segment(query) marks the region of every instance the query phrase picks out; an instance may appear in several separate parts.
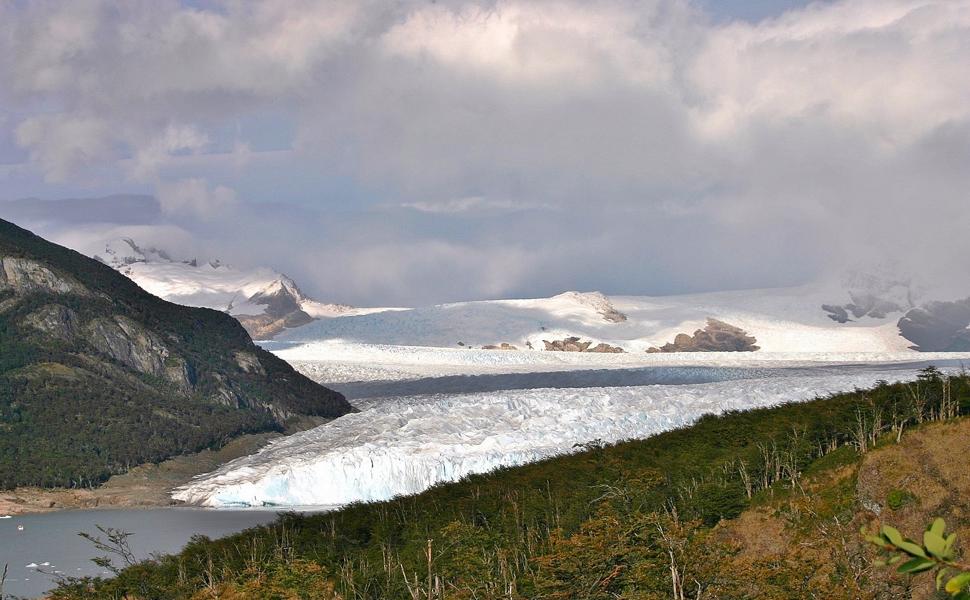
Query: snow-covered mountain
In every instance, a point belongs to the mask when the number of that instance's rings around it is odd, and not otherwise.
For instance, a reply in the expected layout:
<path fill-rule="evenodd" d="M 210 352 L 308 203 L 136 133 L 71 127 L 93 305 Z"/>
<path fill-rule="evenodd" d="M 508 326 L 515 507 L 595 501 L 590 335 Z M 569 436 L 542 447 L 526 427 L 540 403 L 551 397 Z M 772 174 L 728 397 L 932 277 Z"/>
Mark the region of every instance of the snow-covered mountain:
<path fill-rule="evenodd" d="M 933 351 L 970 350 L 970 302 L 963 296 L 942 296 L 889 268 L 851 271 L 832 281 L 799 287 L 720 292 L 673 296 L 607 296 L 598 292 L 566 292 L 549 298 L 472 301 L 406 309 L 360 308 L 318 302 L 307 297 L 290 278 L 270 268 L 238 269 L 219 262 L 176 257 L 162 249 L 140 246 L 130 238 L 109 240 L 92 255 L 132 278 L 147 291 L 176 303 L 224 310 L 239 319 L 255 339 L 274 339 L 294 345 L 336 341 L 368 345 L 521 350 L 565 350 L 588 352 L 756 351 L 760 353 L 899 353 L 914 347 Z"/>
<path fill-rule="evenodd" d="M 493 347 L 523 350 L 560 349 L 574 337 L 577 345 L 591 349 L 601 345 L 636 353 L 653 348 L 677 349 L 675 342 L 696 339 L 697 332 L 711 332 L 711 320 L 752 337 L 760 353 L 891 353 L 907 351 L 915 342 L 902 336 L 897 322 L 913 308 L 914 301 L 899 305 L 900 289 L 892 288 L 892 299 L 859 285 L 849 290 L 837 284 L 787 288 L 735 291 L 661 297 L 607 296 L 600 293 L 567 292 L 550 298 L 465 302 L 396 311 L 385 311 L 321 320 L 284 332 L 276 339 L 297 344 L 337 340 L 350 343 L 455 348 Z M 832 307 L 846 307 L 847 319 L 832 319 Z"/>
<path fill-rule="evenodd" d="M 307 297 L 291 278 L 268 268 L 236 269 L 217 260 L 200 262 L 196 259 L 179 259 L 162 249 L 140 246 L 131 238 L 118 238 L 107 242 L 93 254 L 95 258 L 122 272 L 148 292 L 175 303 L 225 311 L 237 318 L 255 339 L 266 339 L 285 329 L 307 324 L 316 319 L 363 312 L 346 305 L 321 303 Z"/>

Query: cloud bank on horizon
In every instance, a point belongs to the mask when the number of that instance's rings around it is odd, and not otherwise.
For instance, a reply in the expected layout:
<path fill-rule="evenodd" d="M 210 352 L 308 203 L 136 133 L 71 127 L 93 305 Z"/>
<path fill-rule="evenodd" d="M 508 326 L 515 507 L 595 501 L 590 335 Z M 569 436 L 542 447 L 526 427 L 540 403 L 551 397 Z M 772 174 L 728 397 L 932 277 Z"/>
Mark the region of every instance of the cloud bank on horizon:
<path fill-rule="evenodd" d="M 0 2 L 0 197 L 90 197 L 122 192 L 152 194 L 121 220 L 92 211 L 36 210 L 27 225 L 78 248 L 108 234 L 132 234 L 149 243 L 283 269 L 321 299 L 362 304 L 411 304 L 486 297 L 544 295 L 575 288 L 620 293 L 665 293 L 800 283 L 852 262 L 891 258 L 916 269 L 968 276 L 970 161 L 970 0 L 845 0 L 800 6 L 760 19 L 715 18 L 702 5 L 684 0 L 311 1 L 241 2 L 15 2 Z"/>

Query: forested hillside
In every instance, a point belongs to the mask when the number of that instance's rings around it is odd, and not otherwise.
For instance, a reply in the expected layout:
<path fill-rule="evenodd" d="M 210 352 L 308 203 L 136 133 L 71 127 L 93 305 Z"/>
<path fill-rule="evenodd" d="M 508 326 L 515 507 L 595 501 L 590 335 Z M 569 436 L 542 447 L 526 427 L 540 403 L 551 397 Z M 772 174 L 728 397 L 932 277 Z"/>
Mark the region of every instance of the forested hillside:
<path fill-rule="evenodd" d="M 887 384 L 803 403 L 705 418 L 691 427 L 609 447 L 589 446 L 579 453 L 442 485 L 419 495 L 312 516 L 284 515 L 277 523 L 220 540 L 196 539 L 181 554 L 129 566 L 114 579 L 65 582 L 55 598 L 260 598 L 429 599 L 542 598 L 555 599 L 820 598 L 835 599 L 931 597 L 934 582 L 895 576 L 872 564 L 875 552 L 858 532 L 888 520 L 913 537 L 932 516 L 943 516 L 967 540 L 970 488 L 963 459 L 970 444 L 970 422 L 960 416 L 970 411 L 970 376 L 945 377 L 930 368 L 911 384 Z"/>
<path fill-rule="evenodd" d="M 6 221 L 0 220 L 0 489 L 23 485 L 78 487 L 95 484 L 134 465 L 219 445 L 242 433 L 282 428 L 289 419 L 302 415 L 335 417 L 352 410 L 344 398 L 297 373 L 285 362 L 256 346 L 236 320 L 218 311 L 184 307 L 154 297 L 106 265 L 46 241 Z"/>

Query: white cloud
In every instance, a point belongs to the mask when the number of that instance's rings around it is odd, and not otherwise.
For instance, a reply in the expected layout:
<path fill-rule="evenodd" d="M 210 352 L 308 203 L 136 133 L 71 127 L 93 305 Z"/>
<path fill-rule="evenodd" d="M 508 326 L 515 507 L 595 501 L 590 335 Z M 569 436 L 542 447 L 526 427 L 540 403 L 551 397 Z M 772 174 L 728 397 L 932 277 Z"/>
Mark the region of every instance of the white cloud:
<path fill-rule="evenodd" d="M 194 178 L 159 184 L 156 193 L 162 212 L 167 215 L 175 217 L 183 217 L 187 216 L 205 220 L 227 215 L 231 211 L 239 205 L 235 190 L 219 185 L 212 187 L 204 179 Z"/>
<path fill-rule="evenodd" d="M 30 159 L 42 168 L 47 178 L 52 181 L 61 181 L 83 167 L 96 166 L 111 159 L 113 155 L 112 146 L 113 137 L 110 124 L 105 119 L 98 117 L 68 114 L 30 116 L 16 126 L 16 141 L 30 150 Z"/>
<path fill-rule="evenodd" d="M 137 150 L 131 168 L 131 177 L 140 180 L 152 179 L 156 176 L 158 171 L 172 156 L 185 153 L 196 154 L 203 150 L 210 142 L 208 136 L 191 125 L 178 125 L 170 123 L 162 133 Z"/>
<path fill-rule="evenodd" d="M 454 198 L 438 201 L 420 201 L 401 203 L 399 207 L 432 214 L 454 214 L 492 212 L 499 212 L 503 213 L 527 210 L 548 210 L 554 208 L 548 205 L 524 202 L 516 202 L 506 199 L 491 199 L 479 196 L 472 196 L 460 198 Z"/>
<path fill-rule="evenodd" d="M 678 284 L 674 266 L 701 279 L 734 272 L 737 279 L 766 285 L 794 277 L 781 266 L 787 260 L 800 277 L 842 256 L 889 253 L 911 256 L 914 262 L 966 255 L 970 148 L 970 0 L 846 0 L 813 4 L 761 22 L 714 22 L 688 0 L 456 0 L 399 2 L 284 0 L 269 3 L 219 2 L 210 10 L 145 0 L 121 4 L 57 2 L 0 3 L 0 99 L 33 166 L 52 179 L 84 178 L 89 172 L 116 169 L 118 182 L 155 182 L 167 215 L 210 219 L 246 204 L 235 198 L 281 201 L 302 182 L 332 178 L 363 206 L 340 206 L 341 199 L 322 198 L 321 205 L 365 213 L 372 205 L 409 207 L 396 227 L 382 231 L 385 253 L 367 253 L 375 240 L 348 218 L 343 251 L 372 257 L 363 265 L 375 269 L 380 260 L 412 278 L 430 269 L 421 290 L 431 296 L 493 280 L 510 287 L 556 285 L 554 274 L 575 267 L 577 281 L 603 281 L 602 262 L 617 266 L 611 280 L 618 289 L 643 289 L 664 277 L 668 288 Z M 784 245 L 771 272 L 761 268 L 750 246 L 784 235 L 801 242 Z M 254 115 L 278 117 L 292 125 L 292 149 L 284 149 L 272 127 L 239 128 Z M 534 244 L 529 262 L 494 250 L 496 238 L 509 247 L 510 231 Z M 374 291 L 371 274 L 334 272 L 319 280 Z M 407 247 L 421 247 L 456 267 L 450 271 L 411 257 Z M 611 238 L 598 244 L 578 244 L 595 228 L 608 228 Z M 479 220 L 478 228 L 454 234 L 457 218 Z M 541 215 L 523 215 L 523 206 L 556 208 Z M 515 277 L 492 277 L 515 262 Z M 268 148 L 285 155 L 256 160 Z M 599 254 L 582 267 L 582 252 Z"/>
<path fill-rule="evenodd" d="M 743 135 L 760 123 L 781 123 L 794 119 L 817 121 L 857 130 L 876 145 L 908 143 L 950 119 L 967 119 L 970 78 L 964 59 L 970 52 L 970 4 L 960 0 L 916 2 L 909 0 L 854 0 L 812 7 L 778 19 L 754 24 L 738 22 L 711 30 L 705 45 L 687 73 L 691 87 L 700 94 L 701 101 L 692 111 L 700 131 L 730 138 Z"/>

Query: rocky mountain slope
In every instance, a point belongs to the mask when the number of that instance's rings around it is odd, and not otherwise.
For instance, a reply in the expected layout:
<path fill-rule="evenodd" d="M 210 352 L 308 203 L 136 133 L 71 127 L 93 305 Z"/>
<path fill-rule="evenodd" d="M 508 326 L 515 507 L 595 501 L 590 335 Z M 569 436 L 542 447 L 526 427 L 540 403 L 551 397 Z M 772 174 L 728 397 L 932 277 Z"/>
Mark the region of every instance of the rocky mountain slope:
<path fill-rule="evenodd" d="M 218 445 L 242 433 L 278 429 L 288 420 L 302 416 L 335 417 L 354 410 L 342 396 L 305 378 L 280 359 L 256 346 L 236 320 L 219 311 L 175 305 L 148 293 L 110 267 L 49 242 L 9 222 L 0 220 L 0 467 L 0 488 L 28 484 L 71 487 L 89 485 L 137 464 Z"/>
<path fill-rule="evenodd" d="M 201 261 L 194 258 L 177 258 L 164 249 L 141 246 L 129 237 L 110 240 L 85 252 L 126 275 L 147 291 L 164 299 L 183 305 L 210 308 L 227 312 L 239 320 L 254 339 L 269 339 L 284 329 L 298 327 L 319 318 L 360 312 L 350 306 L 318 302 L 306 296 L 292 279 L 269 268 L 238 269 L 217 260 Z"/>

